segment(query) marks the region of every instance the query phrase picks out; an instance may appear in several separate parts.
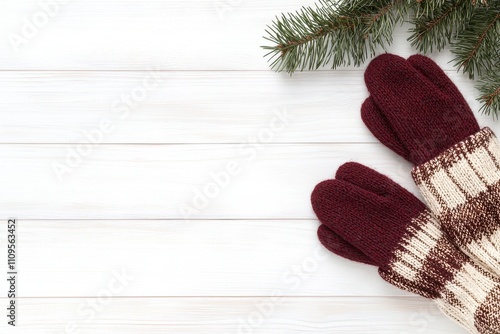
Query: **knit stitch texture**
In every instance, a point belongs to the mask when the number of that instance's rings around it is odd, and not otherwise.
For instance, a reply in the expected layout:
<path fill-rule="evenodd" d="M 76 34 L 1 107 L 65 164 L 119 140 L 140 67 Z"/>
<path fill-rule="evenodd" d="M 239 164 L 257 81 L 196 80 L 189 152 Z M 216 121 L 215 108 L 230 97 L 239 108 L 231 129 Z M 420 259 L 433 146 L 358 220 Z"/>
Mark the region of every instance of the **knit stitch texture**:
<path fill-rule="evenodd" d="M 318 231 L 321 242 L 328 248 L 340 255 L 354 260 L 378 266 L 381 277 L 390 283 L 400 288 L 434 300 L 442 311 L 473 333 L 500 333 L 500 280 L 473 262 L 453 244 L 443 232 L 435 218 L 416 197 L 385 176 L 359 164 L 348 163 L 339 168 L 335 180 L 327 180 L 317 185 L 311 198 L 314 211 L 323 225 Z M 356 251 L 355 255 L 350 255 L 352 250 Z M 331 247 L 332 239 L 335 246 Z"/>
<path fill-rule="evenodd" d="M 365 73 L 365 83 L 371 95 L 362 106 L 362 119 L 373 134 L 384 144 L 416 165 L 421 164 L 435 157 L 454 144 L 479 131 L 479 126 L 470 108 L 457 88 L 440 68 L 432 60 L 427 57 L 417 55 L 410 57 L 408 61 L 398 56 L 390 54 L 384 54 L 374 59 L 369 65 Z"/>

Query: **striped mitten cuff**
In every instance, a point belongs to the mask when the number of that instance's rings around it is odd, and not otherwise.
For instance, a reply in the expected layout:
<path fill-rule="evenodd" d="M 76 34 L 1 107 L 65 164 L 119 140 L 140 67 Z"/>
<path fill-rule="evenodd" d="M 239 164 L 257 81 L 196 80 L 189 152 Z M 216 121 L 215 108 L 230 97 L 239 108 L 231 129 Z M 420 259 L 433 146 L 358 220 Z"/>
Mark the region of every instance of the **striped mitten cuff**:
<path fill-rule="evenodd" d="M 316 186 L 311 197 L 313 208 L 322 224 L 318 232 L 321 242 L 329 249 L 342 256 L 353 260 L 378 266 L 380 275 L 390 283 L 400 288 L 435 300 L 442 311 L 473 333 L 500 333 L 500 280 L 475 263 L 457 248 L 441 229 L 437 220 L 416 197 L 388 178 L 364 166 L 354 163 L 347 163 L 339 168 L 335 179 L 322 182 Z"/>
<path fill-rule="evenodd" d="M 443 313 L 456 321 L 471 333 L 500 333 L 500 284 L 498 277 L 494 276 L 476 264 L 464 254 L 458 250 L 442 231 L 439 224 L 430 212 L 426 211 L 414 219 L 406 234 L 399 244 L 397 249 L 386 270 L 380 268 L 379 273 L 383 279 L 400 288 L 434 300 Z"/>
<path fill-rule="evenodd" d="M 412 172 L 414 180 L 432 211 L 438 218 L 443 228 L 459 248 L 467 254 L 500 275 L 500 143 L 489 128 L 485 128 L 448 149 L 435 158 L 415 168 Z"/>

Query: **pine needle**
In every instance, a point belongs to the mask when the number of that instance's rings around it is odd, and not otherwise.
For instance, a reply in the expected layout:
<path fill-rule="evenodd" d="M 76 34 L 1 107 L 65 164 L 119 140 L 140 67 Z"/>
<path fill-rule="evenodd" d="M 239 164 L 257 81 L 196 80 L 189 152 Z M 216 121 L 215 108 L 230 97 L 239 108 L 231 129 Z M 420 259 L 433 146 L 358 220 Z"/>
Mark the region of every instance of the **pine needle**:
<path fill-rule="evenodd" d="M 274 70 L 292 73 L 298 70 L 313 70 L 329 65 L 334 69 L 340 66 L 360 65 L 391 44 L 395 26 L 405 21 L 412 22 L 410 42 L 419 52 L 426 53 L 441 50 L 449 45 L 454 56 L 453 62 L 458 69 L 468 74 L 471 79 L 476 78 L 481 79 L 478 88 L 482 95 L 478 98 L 483 104 L 481 112 L 495 115 L 500 112 L 500 64 L 500 0 L 319 0 L 315 7 L 305 7 L 294 13 L 283 14 L 275 19 L 268 27 L 264 38 L 273 45 L 262 47 L 269 52 L 265 55 Z"/>
<path fill-rule="evenodd" d="M 482 102 L 482 107 L 480 108 L 480 112 L 488 115 L 492 115 L 496 118 L 498 118 L 500 109 L 500 64 L 498 62 L 496 67 L 491 69 L 491 72 L 489 76 L 479 81 L 477 88 L 481 94 L 477 101 Z"/>
<path fill-rule="evenodd" d="M 277 71 L 285 71 L 291 74 L 297 70 L 313 70 L 331 63 L 332 69 L 342 66 L 354 65 L 359 66 L 371 56 L 375 55 L 376 47 L 384 47 L 392 42 L 392 34 L 395 24 L 402 21 L 404 0 L 392 0 L 372 1 L 364 0 L 335 2 L 326 0 L 320 0 L 315 8 L 305 7 L 294 13 L 284 14 L 273 22 L 265 32 L 269 35 L 264 38 L 273 43 L 273 46 L 262 46 L 270 52 L 265 56 L 270 56 L 271 67 Z"/>

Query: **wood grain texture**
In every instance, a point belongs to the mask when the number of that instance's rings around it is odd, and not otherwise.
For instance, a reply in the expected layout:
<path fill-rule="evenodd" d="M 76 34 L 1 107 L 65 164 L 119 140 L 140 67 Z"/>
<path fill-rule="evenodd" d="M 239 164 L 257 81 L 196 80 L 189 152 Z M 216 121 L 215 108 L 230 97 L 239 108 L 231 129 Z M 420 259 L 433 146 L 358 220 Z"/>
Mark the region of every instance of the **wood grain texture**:
<path fill-rule="evenodd" d="M 116 298 L 111 300 L 92 298 L 83 299 L 75 298 L 56 299 L 52 298 L 20 299 L 24 312 L 20 322 L 21 326 L 11 333 L 38 333 L 43 334 L 64 333 L 68 329 L 75 329 L 81 334 L 107 333 L 111 334 L 134 333 L 155 334 L 160 333 L 225 334 L 268 333 L 293 334 L 298 333 L 327 334 L 364 334 L 368 333 L 383 334 L 461 334 L 466 332 L 440 314 L 433 303 L 418 297 L 353 297 L 349 298 L 335 297 L 310 297 L 298 298 L 290 297 L 275 299 L 269 297 L 247 298 Z M 2 321 L 0 327 L 3 331 L 6 326 Z"/>
<path fill-rule="evenodd" d="M 4 219 L 11 217 L 22 219 L 252 219 L 314 219 L 309 197 L 317 182 L 333 177 L 336 167 L 350 160 L 361 162 L 388 174 L 396 180 L 414 191 L 415 187 L 409 177 L 410 165 L 379 144 L 262 144 L 255 146 L 247 144 L 225 145 L 101 145 L 92 148 L 78 165 L 70 153 L 78 149 L 73 145 L 19 145 L 0 145 L 0 160 L 8 163 L 0 164 L 0 184 L 9 191 L 0 192 L 0 217 Z"/>
<path fill-rule="evenodd" d="M 263 58 L 266 52 L 258 46 L 270 44 L 262 36 L 267 25 L 281 12 L 293 12 L 304 6 L 315 4 L 313 0 L 303 1 L 295 0 L 286 2 L 223 0 L 180 0 L 158 1 L 154 0 L 102 1 L 64 1 L 68 4 L 47 10 L 54 14 L 46 21 L 38 0 L 24 0 L 5 3 L 0 11 L 0 30 L 6 38 L 0 39 L 0 69 L 75 70 L 129 70 L 133 69 L 196 70 L 268 70 L 267 59 Z M 397 42 L 387 50 L 407 57 L 415 52 L 406 40 L 405 26 L 396 33 Z M 449 70 L 454 67 L 448 63 L 449 55 L 444 52 L 436 56 L 440 64 Z M 35 25 L 32 29 L 26 28 L 26 21 Z"/>
<path fill-rule="evenodd" d="M 138 220 L 70 221 L 18 220 L 19 258 L 21 276 L 20 297 L 91 297 L 97 295 L 119 276 L 125 276 L 126 284 L 118 296 L 266 296 L 277 290 L 287 296 L 381 296 L 410 295 L 386 283 L 380 278 L 375 267 L 350 262 L 332 254 L 322 247 L 315 234 L 318 224 L 315 220 L 272 220 L 252 221 L 248 220 L 174 221 Z M 6 280 L 0 280 L 0 291 L 7 291 Z M 2 232 L 7 228 L 3 222 L 0 226 Z"/>
<path fill-rule="evenodd" d="M 326 143 L 337 142 L 356 143 L 377 142 L 360 120 L 360 105 L 368 95 L 364 84 L 362 71 L 349 71 L 300 73 L 291 78 L 271 72 L 226 72 L 214 71 L 192 72 L 151 72 L 147 71 L 117 72 L 38 72 L 28 71 L 24 72 L 0 72 L 0 143 L 77 143 L 89 140 L 85 134 L 99 131 L 102 120 L 109 120 L 113 128 L 101 136 L 94 135 L 98 143 L 243 143 L 267 130 L 277 114 L 285 114 L 288 121 L 284 130 L 276 133 L 272 142 L 314 143 L 319 142 Z M 449 71 L 449 75 L 463 91 L 470 92 L 474 84 L 462 75 Z M 491 117 L 481 116 L 480 123 L 500 129 Z M 474 94 L 466 93 L 466 97 L 472 108 L 480 109 Z"/>
<path fill-rule="evenodd" d="M 0 145 L 0 249 L 5 249 L 6 218 L 19 218 L 19 326 L 13 330 L 0 320 L 1 333 L 69 333 L 73 323 L 80 334 L 113 333 L 232 333 L 324 333 L 437 334 L 465 332 L 439 313 L 432 302 L 396 289 L 379 278 L 375 268 L 346 261 L 323 250 L 316 237 L 317 222 L 310 207 L 309 196 L 316 183 L 333 176 L 337 166 L 350 159 L 370 165 L 416 192 L 408 174 L 411 167 L 375 141 L 359 119 L 359 107 L 367 95 L 362 67 L 299 73 L 291 77 L 270 71 L 262 50 L 264 29 L 278 13 L 296 10 L 315 1 L 153 0 L 91 0 L 55 6 L 48 0 L 21 0 L 0 2 Z M 457 84 L 474 110 L 479 109 L 473 83 L 454 71 L 449 52 L 431 55 Z M 43 20 L 43 6 L 51 13 L 47 22 L 38 24 L 16 52 L 10 41 L 14 34 L 23 34 L 35 17 Z M 413 55 L 404 26 L 395 31 L 395 43 L 387 50 L 405 56 Z M 273 293 L 285 296 L 272 306 L 272 313 L 262 315 Z M 499 125 L 487 117 L 479 117 L 481 123 L 500 131 Z M 236 164 L 241 167 L 227 179 L 219 178 Z M 59 178 L 55 166 L 69 167 Z M 1 279 L 0 296 L 7 291 L 5 279 Z M 277 131 L 281 117 L 286 114 L 286 125 Z"/>

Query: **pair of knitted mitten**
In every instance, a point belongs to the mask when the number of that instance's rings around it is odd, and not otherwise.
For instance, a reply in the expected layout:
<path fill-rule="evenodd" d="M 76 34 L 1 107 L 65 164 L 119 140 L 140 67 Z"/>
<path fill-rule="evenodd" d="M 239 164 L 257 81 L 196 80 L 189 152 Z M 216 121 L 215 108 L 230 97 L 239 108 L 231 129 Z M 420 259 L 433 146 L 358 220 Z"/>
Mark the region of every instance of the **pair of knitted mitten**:
<path fill-rule="evenodd" d="M 500 144 L 492 131 L 488 128 L 480 129 L 472 112 L 456 87 L 433 61 L 423 56 L 419 56 L 421 65 L 418 70 L 409 61 L 397 56 L 388 54 L 378 57 L 371 62 L 365 74 L 365 81 L 371 96 L 362 106 L 362 118 L 369 129 L 381 142 L 416 165 L 412 172 L 412 176 L 431 211 L 438 219 L 443 229 L 457 246 L 468 255 L 488 268 L 496 274 L 500 276 Z"/>
<path fill-rule="evenodd" d="M 473 333 L 500 333 L 500 251 L 500 218 L 498 185 L 500 181 L 500 146 L 490 129 L 480 129 L 470 109 L 457 88 L 433 61 L 423 56 L 412 56 L 408 60 L 387 54 L 373 60 L 366 71 L 365 80 L 371 95 L 362 106 L 362 120 L 379 140 L 394 151 L 416 165 L 412 174 L 429 207 L 389 179 L 366 167 L 353 163 L 344 164 L 337 172 L 336 179 L 322 182 L 315 189 L 312 195 L 313 208 L 322 223 L 318 231 L 319 240 L 332 252 L 352 260 L 378 266 L 380 275 L 393 285 L 435 300 L 442 311 Z"/>

